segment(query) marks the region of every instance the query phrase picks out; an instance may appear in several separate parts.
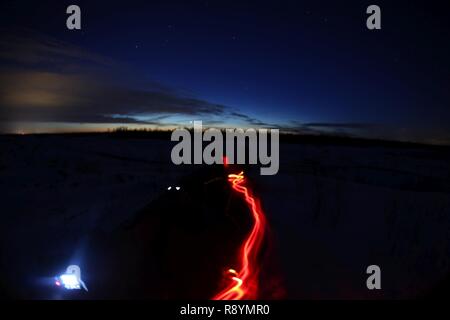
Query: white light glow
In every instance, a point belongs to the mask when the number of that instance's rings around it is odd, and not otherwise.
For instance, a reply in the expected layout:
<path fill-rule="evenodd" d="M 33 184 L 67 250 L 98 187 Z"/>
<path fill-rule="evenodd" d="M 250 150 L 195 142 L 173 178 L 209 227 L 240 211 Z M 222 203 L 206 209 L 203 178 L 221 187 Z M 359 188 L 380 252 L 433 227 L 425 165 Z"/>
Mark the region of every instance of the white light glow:
<path fill-rule="evenodd" d="M 88 290 L 85 284 L 81 279 L 81 270 L 79 266 L 75 265 L 71 265 L 67 267 L 66 272 L 58 277 L 55 278 L 55 285 L 60 286 L 62 285 L 65 289 L 72 290 L 78 290 L 82 288 L 87 291 L 89 291 Z"/>
<path fill-rule="evenodd" d="M 77 276 L 74 274 L 64 274 L 60 276 L 60 278 L 62 283 L 65 288 L 71 290 L 76 289 L 80 289 L 80 283 L 78 280 Z"/>

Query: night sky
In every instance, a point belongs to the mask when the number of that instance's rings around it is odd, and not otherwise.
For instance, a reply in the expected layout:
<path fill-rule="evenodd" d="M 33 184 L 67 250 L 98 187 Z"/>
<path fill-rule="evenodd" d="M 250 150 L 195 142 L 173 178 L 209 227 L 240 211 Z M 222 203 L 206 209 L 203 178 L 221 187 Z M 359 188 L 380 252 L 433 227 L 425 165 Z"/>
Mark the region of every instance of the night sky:
<path fill-rule="evenodd" d="M 117 126 L 170 128 L 188 125 L 190 120 L 202 120 L 209 126 L 275 127 L 291 131 L 310 133 L 322 132 L 351 134 L 369 137 L 437 143 L 450 143 L 450 32 L 449 4 L 430 1 L 293 1 L 289 2 L 235 1 L 141 1 L 51 1 L 1 1 L 0 76 L 0 129 L 5 132 L 23 133 L 38 132 L 103 130 Z M 366 27 L 366 7 L 372 4 L 380 5 L 382 12 L 382 30 L 369 31 Z M 66 29 L 66 6 L 78 3 L 82 12 L 82 30 Z"/>

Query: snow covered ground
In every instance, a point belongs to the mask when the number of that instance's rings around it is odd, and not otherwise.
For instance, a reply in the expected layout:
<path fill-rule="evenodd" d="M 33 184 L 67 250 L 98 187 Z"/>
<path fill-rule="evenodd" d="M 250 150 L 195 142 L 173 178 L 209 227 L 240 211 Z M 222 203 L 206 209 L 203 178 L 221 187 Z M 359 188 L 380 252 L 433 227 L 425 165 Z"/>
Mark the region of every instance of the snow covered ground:
<path fill-rule="evenodd" d="M 411 298 L 425 295 L 450 274 L 450 152 L 423 148 L 362 147 L 299 145 L 281 145 L 280 158 L 281 162 L 279 175 L 271 177 L 254 176 L 265 208 L 275 234 L 289 296 L 297 298 Z M 379 265 L 382 272 L 382 290 L 375 292 L 366 289 L 366 267 L 373 264 Z"/>
<path fill-rule="evenodd" d="M 22 282 L 24 276 L 29 276 L 31 281 L 38 276 L 43 278 L 55 275 L 64 270 L 49 270 L 45 268 L 56 261 L 69 261 L 71 253 L 83 246 L 83 242 L 89 233 L 99 229 L 107 232 L 116 228 L 121 224 L 132 218 L 135 213 L 183 175 L 187 174 L 192 168 L 175 166 L 170 163 L 171 145 L 165 141 L 136 139 L 112 139 L 105 136 L 31 136 L 27 137 L 1 137 L 0 178 L 0 189 L 2 202 L 0 234 L 1 240 L 1 265 L 4 269 L 2 277 L 7 279 L 8 285 Z M 19 288 L 20 295 L 29 296 L 28 287 Z"/>
<path fill-rule="evenodd" d="M 259 170 L 251 170 L 250 175 L 268 217 L 278 266 L 281 271 L 280 287 L 285 291 L 281 296 L 292 298 L 409 298 L 425 294 L 450 273 L 450 154 L 446 151 L 417 147 L 406 148 L 341 146 L 301 144 L 282 144 L 280 151 L 280 172 L 275 176 L 259 176 Z M 118 228 L 170 185 L 192 172 L 194 166 L 174 166 L 170 160 L 171 142 L 153 139 L 118 139 L 106 135 L 80 136 L 0 136 L 0 192 L 1 196 L 0 263 L 3 285 L 9 287 L 18 284 L 17 295 L 24 297 L 34 296 L 23 282 L 38 281 L 45 282 L 62 270 L 50 269 L 59 261 L 69 261 L 73 252 L 81 246 L 90 232 L 99 229 L 107 233 Z M 375 292 L 366 289 L 366 267 L 372 264 L 380 265 L 382 272 L 382 290 Z M 263 281 L 269 281 L 270 275 L 263 272 Z"/>

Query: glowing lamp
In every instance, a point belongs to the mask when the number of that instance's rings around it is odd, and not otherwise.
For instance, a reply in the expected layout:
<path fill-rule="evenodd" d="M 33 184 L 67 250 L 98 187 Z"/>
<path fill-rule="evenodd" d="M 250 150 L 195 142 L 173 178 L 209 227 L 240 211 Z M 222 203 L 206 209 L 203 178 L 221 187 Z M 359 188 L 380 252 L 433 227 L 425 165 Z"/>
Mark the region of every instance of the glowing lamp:
<path fill-rule="evenodd" d="M 87 291 L 89 291 L 88 290 L 85 284 L 81 279 L 81 271 L 78 265 L 70 265 L 66 270 L 66 272 L 55 279 L 55 285 L 59 287 L 63 287 L 68 290 L 79 290 L 82 288 Z"/>

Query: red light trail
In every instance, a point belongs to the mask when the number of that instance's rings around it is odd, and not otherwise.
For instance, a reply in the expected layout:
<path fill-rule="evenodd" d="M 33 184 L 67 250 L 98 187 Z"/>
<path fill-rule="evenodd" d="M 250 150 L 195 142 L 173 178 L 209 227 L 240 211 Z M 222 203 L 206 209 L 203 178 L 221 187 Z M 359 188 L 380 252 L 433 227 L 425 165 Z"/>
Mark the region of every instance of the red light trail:
<path fill-rule="evenodd" d="M 251 231 L 246 238 L 239 251 L 238 262 L 239 268 L 237 272 L 235 269 L 228 269 L 230 284 L 211 299 L 216 300 L 229 300 L 256 299 L 258 292 L 258 278 L 259 272 L 257 256 L 260 250 L 265 231 L 266 220 L 263 212 L 260 206 L 259 201 L 253 194 L 247 185 L 243 172 L 236 174 L 229 174 L 228 179 L 233 189 L 241 195 L 246 202 L 251 212 L 253 220 L 253 226 Z"/>

